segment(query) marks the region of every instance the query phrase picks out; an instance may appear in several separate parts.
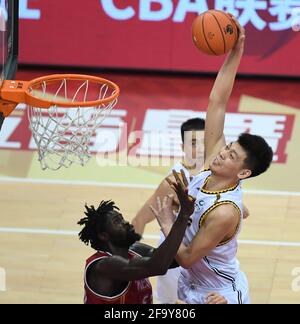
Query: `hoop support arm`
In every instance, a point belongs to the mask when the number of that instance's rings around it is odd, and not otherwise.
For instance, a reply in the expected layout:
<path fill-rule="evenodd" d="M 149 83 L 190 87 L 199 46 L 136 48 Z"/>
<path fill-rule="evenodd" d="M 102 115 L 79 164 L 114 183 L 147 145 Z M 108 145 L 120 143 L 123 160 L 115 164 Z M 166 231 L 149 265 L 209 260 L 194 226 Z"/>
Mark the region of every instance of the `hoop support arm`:
<path fill-rule="evenodd" d="M 32 96 L 28 96 L 27 91 L 29 83 L 28 81 L 8 80 L 4 80 L 0 92 L 0 110 L 6 118 L 14 110 L 19 103 L 24 103 L 29 105 L 38 107 L 43 108 L 49 108 L 51 105 L 51 103 L 46 101 L 44 102 Z"/>
<path fill-rule="evenodd" d="M 3 115 L 4 117 L 8 117 L 15 109 L 18 104 L 17 103 L 13 103 L 9 101 L 4 101 L 0 99 L 0 111 Z"/>

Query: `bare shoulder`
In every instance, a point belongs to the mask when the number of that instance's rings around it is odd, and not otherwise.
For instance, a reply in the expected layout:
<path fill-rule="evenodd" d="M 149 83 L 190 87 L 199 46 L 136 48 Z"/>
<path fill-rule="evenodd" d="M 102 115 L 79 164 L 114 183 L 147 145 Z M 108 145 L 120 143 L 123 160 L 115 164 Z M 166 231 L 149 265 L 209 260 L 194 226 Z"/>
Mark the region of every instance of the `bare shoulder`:
<path fill-rule="evenodd" d="M 240 215 L 240 211 L 239 210 L 234 204 L 230 203 L 223 203 L 225 204 L 221 204 L 213 209 L 209 214 L 209 216 L 207 220 L 208 221 L 216 223 L 216 222 L 221 225 L 228 225 L 235 224 Z"/>
<path fill-rule="evenodd" d="M 114 255 L 116 256 L 110 256 L 103 258 L 96 263 L 94 267 L 95 271 L 99 274 L 106 275 L 104 274 L 116 271 L 117 271 L 121 268 L 129 264 L 129 260 L 124 258 L 120 256 Z"/>

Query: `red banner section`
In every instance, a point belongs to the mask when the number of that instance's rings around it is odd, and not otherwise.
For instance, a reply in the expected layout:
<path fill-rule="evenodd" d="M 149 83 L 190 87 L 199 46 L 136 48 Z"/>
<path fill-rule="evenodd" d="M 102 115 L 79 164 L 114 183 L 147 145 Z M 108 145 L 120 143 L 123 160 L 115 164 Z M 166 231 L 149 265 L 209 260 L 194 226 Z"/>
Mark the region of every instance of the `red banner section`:
<path fill-rule="evenodd" d="M 152 157 L 181 157 L 181 146 L 180 125 L 188 119 L 197 117 L 205 118 L 208 94 L 213 80 L 183 77 L 163 77 L 139 75 L 103 75 L 107 78 L 117 83 L 121 89 L 121 96 L 116 108 L 104 121 L 102 125 L 95 133 L 90 142 L 90 152 L 102 154 L 124 151 L 133 156 Z M 263 136 L 274 150 L 274 162 L 286 164 L 289 158 L 287 154 L 288 144 L 293 140 L 292 136 L 295 123 L 295 114 L 282 112 L 283 107 L 294 106 L 299 108 L 300 96 L 296 82 L 286 82 L 285 91 L 281 91 L 281 82 L 258 82 L 242 80 L 238 80 L 228 108 L 224 130 L 227 142 L 235 141 L 240 133 L 247 132 Z M 37 149 L 29 128 L 29 124 L 24 105 L 19 105 L 18 109 L 6 119 L 1 132 L 0 149 L 32 151 Z M 31 73 L 19 71 L 17 77 L 21 79 L 30 79 L 36 77 L 37 72 Z M 278 111 L 270 108 L 280 102 L 282 108 Z"/>
<path fill-rule="evenodd" d="M 144 118 L 139 120 L 143 125 L 141 130 L 136 130 L 129 133 L 126 121 L 130 115 L 128 111 L 121 109 L 113 111 L 110 116 L 104 120 L 101 128 L 97 129 L 94 135 L 91 139 L 90 148 L 90 152 L 104 154 L 118 152 L 129 149 L 129 155 L 135 155 L 149 157 L 181 157 L 182 153 L 181 144 L 182 143 L 179 131 L 181 124 L 189 118 L 205 118 L 205 113 L 200 111 L 185 110 L 155 109 L 148 109 L 145 113 Z M 247 132 L 263 135 L 275 152 L 274 162 L 282 163 L 286 163 L 286 148 L 291 135 L 292 128 L 294 120 L 294 116 L 283 114 L 254 114 L 228 113 L 225 128 L 226 142 L 236 141 L 240 133 Z M 5 126 L 0 139 L 0 149 L 25 150 L 36 150 L 37 148 L 29 128 L 28 120 L 22 113 L 17 116 L 11 116 L 6 119 Z M 132 147 L 128 145 L 129 139 L 129 135 L 134 138 L 135 143 Z M 22 111 L 25 107 L 20 105 L 17 111 Z"/>
<path fill-rule="evenodd" d="M 112 68 L 125 68 L 174 71 L 211 72 L 217 71 L 222 59 L 201 54 L 194 46 L 191 39 L 191 24 L 196 15 L 208 9 L 218 9 L 231 12 L 238 17 L 240 22 L 246 29 L 247 34 L 245 54 L 239 72 L 250 74 L 300 76 L 299 44 L 300 38 L 300 0 L 275 1 L 259 0 L 153 0 L 91 0 L 87 1 L 75 0 L 54 1 L 50 0 L 20 0 L 20 63 L 28 64 Z"/>

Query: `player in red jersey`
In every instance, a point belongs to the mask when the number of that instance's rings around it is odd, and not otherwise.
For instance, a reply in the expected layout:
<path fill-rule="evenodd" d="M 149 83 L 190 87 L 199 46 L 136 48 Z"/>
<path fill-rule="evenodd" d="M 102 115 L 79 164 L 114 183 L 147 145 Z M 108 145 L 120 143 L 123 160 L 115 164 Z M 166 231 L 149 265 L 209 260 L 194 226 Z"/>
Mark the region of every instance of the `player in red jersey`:
<path fill-rule="evenodd" d="M 134 231 L 134 227 L 124 220 L 122 215 L 112 201 L 102 201 L 98 208 L 90 207 L 86 206 L 85 218 L 81 219 L 77 224 L 85 226 L 79 234 L 79 239 L 97 251 L 94 255 L 89 258 L 86 263 L 85 274 L 85 304 L 147 304 L 152 303 L 152 288 L 148 277 L 161 275 L 165 274 L 170 266 L 182 240 L 190 216 L 194 210 L 194 200 L 189 197 L 187 191 L 179 180 L 176 185 L 175 191 L 180 202 L 181 208 L 178 216 L 170 233 L 164 242 L 156 249 L 145 249 L 140 257 L 134 252 L 130 248 L 133 244 L 141 239 L 141 236 Z M 162 203 L 158 197 L 158 209 L 154 212 L 163 213 L 168 212 L 172 213 L 172 208 L 173 196 L 165 196 Z"/>

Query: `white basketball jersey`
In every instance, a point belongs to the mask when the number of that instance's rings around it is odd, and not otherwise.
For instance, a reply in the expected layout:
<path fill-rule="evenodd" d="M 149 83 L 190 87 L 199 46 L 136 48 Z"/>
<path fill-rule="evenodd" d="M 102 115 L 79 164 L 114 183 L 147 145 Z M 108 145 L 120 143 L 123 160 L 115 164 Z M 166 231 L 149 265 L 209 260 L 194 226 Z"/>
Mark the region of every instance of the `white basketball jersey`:
<path fill-rule="evenodd" d="M 242 191 L 239 182 L 236 186 L 217 192 L 211 192 L 203 189 L 212 171 L 202 171 L 199 175 L 194 176 L 189 186 L 189 194 L 196 198 L 194 214 L 192 216 L 192 223 L 186 230 L 183 242 L 186 246 L 189 245 L 198 232 L 210 211 L 223 204 L 231 204 L 240 212 L 240 222 L 233 237 L 228 241 L 222 243 L 209 252 L 209 254 L 198 261 L 189 269 L 181 268 L 181 273 L 185 279 L 192 283 L 211 288 L 222 288 L 230 285 L 235 286 L 235 279 L 240 271 L 239 267 L 239 263 L 236 257 L 237 249 L 237 235 L 240 231 L 242 219 Z"/>

